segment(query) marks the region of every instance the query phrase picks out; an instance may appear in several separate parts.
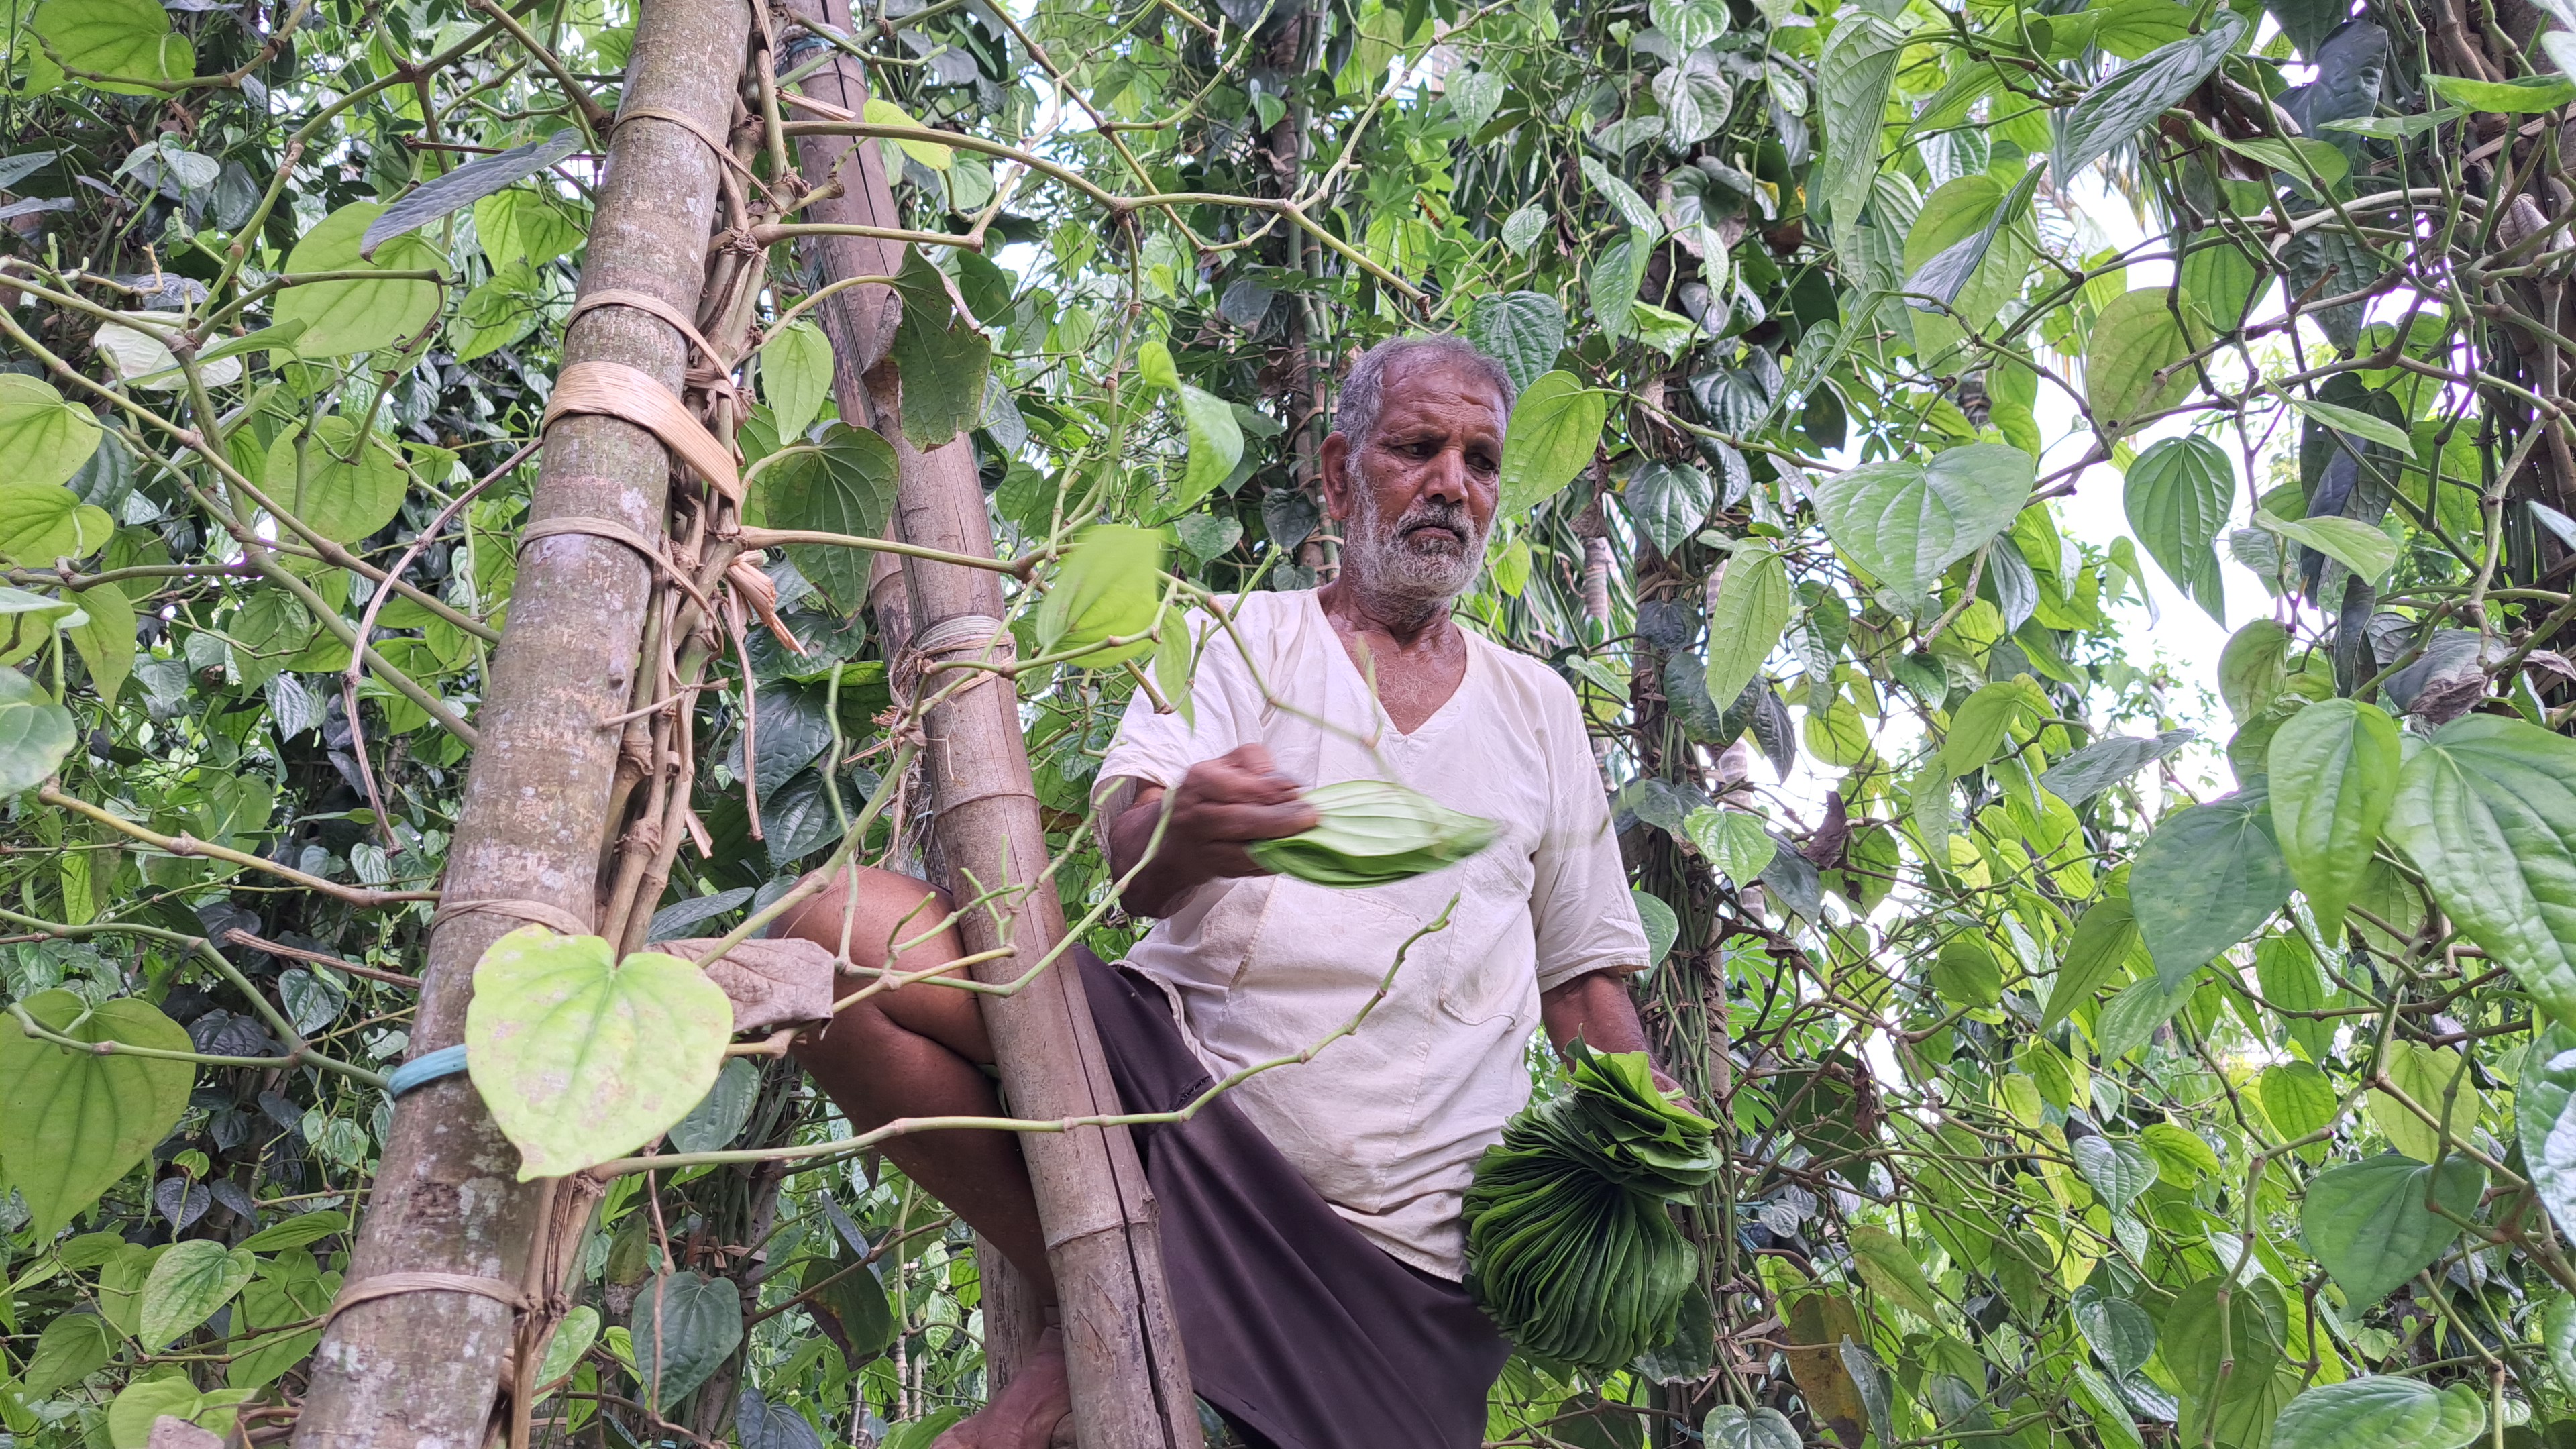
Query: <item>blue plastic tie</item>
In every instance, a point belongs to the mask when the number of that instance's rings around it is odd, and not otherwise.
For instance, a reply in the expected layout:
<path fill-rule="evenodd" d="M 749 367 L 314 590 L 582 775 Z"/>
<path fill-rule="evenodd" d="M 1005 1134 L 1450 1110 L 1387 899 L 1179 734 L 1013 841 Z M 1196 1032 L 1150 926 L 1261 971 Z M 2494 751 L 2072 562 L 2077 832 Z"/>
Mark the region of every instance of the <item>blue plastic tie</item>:
<path fill-rule="evenodd" d="M 392 1073 L 387 1086 L 389 1096 L 398 1099 L 416 1089 L 446 1078 L 464 1073 L 467 1069 L 466 1046 L 459 1044 L 428 1053 L 403 1064 Z"/>

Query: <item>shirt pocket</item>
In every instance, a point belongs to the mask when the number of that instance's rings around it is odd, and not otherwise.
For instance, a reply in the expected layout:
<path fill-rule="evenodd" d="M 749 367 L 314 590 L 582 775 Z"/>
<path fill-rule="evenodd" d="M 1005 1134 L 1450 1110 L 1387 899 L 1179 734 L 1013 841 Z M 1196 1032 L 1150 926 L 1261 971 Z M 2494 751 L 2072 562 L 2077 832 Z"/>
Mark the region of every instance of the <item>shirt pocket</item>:
<path fill-rule="evenodd" d="M 1502 841 L 1448 871 L 1423 880 L 1443 883 L 1434 910 L 1455 894 L 1459 900 L 1446 935 L 1456 936 L 1471 929 L 1481 948 L 1472 947 L 1463 939 L 1450 941 L 1442 976 L 1439 1004 L 1444 1015 L 1461 1024 L 1479 1026 L 1526 1016 L 1536 1019 L 1537 1001 L 1535 968 L 1526 950 L 1508 949 L 1515 933 L 1527 937 L 1527 884 L 1514 880 L 1508 841 Z M 1498 922 L 1494 917 L 1514 910 L 1522 914 L 1520 921 Z"/>

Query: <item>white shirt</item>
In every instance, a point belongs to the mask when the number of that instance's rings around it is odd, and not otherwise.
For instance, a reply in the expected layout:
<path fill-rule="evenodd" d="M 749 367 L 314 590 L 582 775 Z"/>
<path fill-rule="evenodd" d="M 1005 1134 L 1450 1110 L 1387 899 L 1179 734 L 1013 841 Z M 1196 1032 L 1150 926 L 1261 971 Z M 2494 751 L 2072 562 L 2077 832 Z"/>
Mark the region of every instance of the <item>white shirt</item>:
<path fill-rule="evenodd" d="M 1271 1068 L 1229 1094 L 1337 1211 L 1396 1259 L 1456 1281 L 1465 1271 L 1461 1201 L 1477 1158 L 1530 1096 L 1525 1050 L 1540 1019 L 1540 992 L 1599 969 L 1642 970 L 1646 950 L 1575 693 L 1549 667 L 1469 633 L 1466 675 L 1452 697 L 1408 736 L 1385 716 L 1311 591 L 1251 593 L 1233 602 L 1234 636 L 1210 626 L 1192 689 L 1196 726 L 1136 695 L 1100 771 L 1102 797 L 1121 778 L 1174 787 L 1192 766 L 1251 742 L 1265 744 L 1283 773 L 1309 787 L 1355 778 L 1389 778 L 1502 827 L 1495 844 L 1461 864 L 1389 886 L 1337 890 L 1275 875 L 1210 881 L 1191 891 L 1133 948 L 1125 963 L 1164 986 L 1191 1046 L 1216 1076 L 1303 1052 L 1350 1022 L 1381 984 L 1402 943 L 1457 900 L 1445 929 L 1414 942 L 1386 997 L 1359 1028 L 1304 1063 Z"/>

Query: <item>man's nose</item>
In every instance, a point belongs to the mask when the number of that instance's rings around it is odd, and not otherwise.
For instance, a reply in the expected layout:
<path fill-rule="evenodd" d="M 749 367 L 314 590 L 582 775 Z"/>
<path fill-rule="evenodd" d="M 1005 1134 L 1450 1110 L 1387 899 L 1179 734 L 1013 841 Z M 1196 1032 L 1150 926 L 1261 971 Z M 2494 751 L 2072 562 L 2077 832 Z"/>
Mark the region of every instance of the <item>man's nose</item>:
<path fill-rule="evenodd" d="M 1462 504 L 1469 498 L 1468 479 L 1462 449 L 1443 448 L 1429 460 L 1421 487 L 1422 497 L 1447 503 Z"/>

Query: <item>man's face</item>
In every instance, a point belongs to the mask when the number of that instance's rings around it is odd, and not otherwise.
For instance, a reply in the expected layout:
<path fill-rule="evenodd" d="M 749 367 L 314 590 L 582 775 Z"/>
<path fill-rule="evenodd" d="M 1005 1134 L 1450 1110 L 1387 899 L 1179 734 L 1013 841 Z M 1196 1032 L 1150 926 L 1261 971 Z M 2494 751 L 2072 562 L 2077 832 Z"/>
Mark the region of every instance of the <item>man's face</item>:
<path fill-rule="evenodd" d="M 1507 417 L 1502 399 L 1490 381 L 1452 359 L 1417 353 L 1396 358 L 1383 376 L 1380 413 L 1367 439 L 1327 438 L 1324 463 L 1327 498 L 1334 519 L 1345 520 L 1344 567 L 1363 575 L 1372 586 L 1406 597 L 1446 600 L 1465 591 L 1480 566 L 1498 500 L 1498 468 Z"/>

